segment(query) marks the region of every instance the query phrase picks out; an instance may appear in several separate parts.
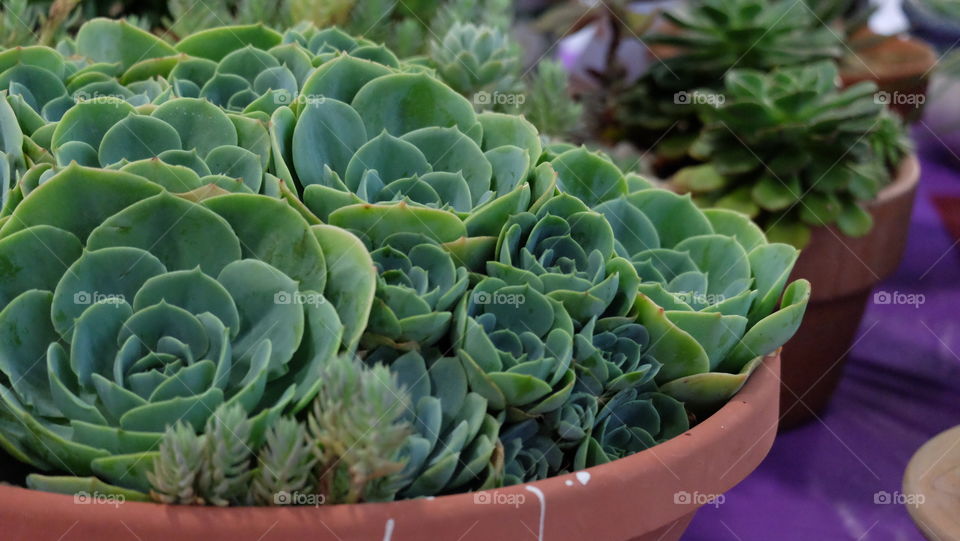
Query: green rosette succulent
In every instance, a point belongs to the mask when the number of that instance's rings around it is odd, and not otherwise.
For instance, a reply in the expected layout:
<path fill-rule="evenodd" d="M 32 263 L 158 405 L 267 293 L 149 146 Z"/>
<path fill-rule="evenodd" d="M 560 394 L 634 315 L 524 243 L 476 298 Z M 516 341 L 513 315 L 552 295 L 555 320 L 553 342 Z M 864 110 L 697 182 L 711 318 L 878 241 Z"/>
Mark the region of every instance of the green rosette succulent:
<path fill-rule="evenodd" d="M 150 487 L 145 475 L 157 453 L 155 448 L 168 425 L 182 422 L 199 432 L 218 406 L 240 406 L 251 420 L 251 440 L 256 442 L 279 415 L 305 407 L 316 392 L 322 367 L 340 350 L 356 348 L 373 292 L 374 278 L 370 258 L 356 238 L 333 226 L 311 226 L 282 200 L 251 194 L 230 194 L 199 200 L 175 195 L 144 178 L 125 171 L 97 170 L 71 165 L 34 190 L 0 226 L 0 257 L 5 263 L 0 320 L 0 401 L 0 443 L 9 454 L 44 470 L 54 469 L 80 476 L 93 475 L 121 487 L 145 491 Z"/>
<path fill-rule="evenodd" d="M 136 85 L 126 86 L 120 83 L 118 79 L 122 72 L 118 64 L 92 63 L 82 59 L 68 59 L 52 48 L 41 46 L 31 46 L 7 50 L 0 53 L 0 87 L 8 91 L 18 109 L 29 108 L 31 114 L 28 122 L 59 120 L 63 113 L 77 103 L 109 97 L 121 99 L 133 105 L 143 105 L 153 100 L 167 88 L 166 84 L 157 80 L 143 81 Z"/>
<path fill-rule="evenodd" d="M 497 260 L 488 262 L 486 266 L 487 275 L 499 278 L 513 285 L 530 284 L 539 291 L 561 302 L 574 321 L 581 322 L 603 315 L 625 315 L 632 306 L 639 280 L 633 267 L 628 260 L 614 256 L 613 230 L 604 216 L 590 209 L 580 200 L 568 194 L 561 194 L 545 202 L 536 212 L 525 212 L 512 216 L 505 225 L 498 240 L 496 252 Z"/>
<path fill-rule="evenodd" d="M 719 405 L 737 391 L 760 358 L 777 350 L 798 328 L 811 293 L 809 283 L 802 279 L 786 285 L 798 252 L 790 245 L 767 242 L 761 230 L 744 215 L 724 209 L 699 210 L 688 196 L 647 188 L 596 207 L 616 226 L 617 252 L 630 259 L 642 280 L 633 313 L 651 336 L 648 353 L 662 364 L 655 379 L 661 390 L 684 401 L 690 409 L 702 412 Z"/>
<path fill-rule="evenodd" d="M 509 285 L 499 278 L 489 277 L 482 279 L 461 302 L 457 309 L 453 339 L 473 391 L 485 397 L 493 410 L 504 410 L 508 422 L 526 420 L 555 410 L 563 404 L 572 392 L 576 378 L 572 367 L 574 323 L 561 302 L 539 292 L 529 285 Z"/>
<path fill-rule="evenodd" d="M 453 89 L 465 96 L 472 97 L 478 92 L 506 91 L 517 82 L 516 73 L 519 68 L 519 57 L 505 32 L 497 28 L 457 22 L 447 32 L 442 39 L 432 44 L 430 58 L 436 66 L 438 75 Z"/>
<path fill-rule="evenodd" d="M 468 101 L 441 82 L 423 73 L 399 73 L 380 65 L 342 55 L 320 67 L 307 83 L 310 94 L 324 97 L 307 101 L 298 114 L 286 106 L 275 111 L 271 120 L 274 162 L 279 177 L 301 188 L 305 205 L 322 220 L 331 220 L 333 212 L 350 205 L 399 201 L 448 211 L 462 218 L 471 236 L 496 236 L 508 215 L 528 209 L 530 202 L 552 190 L 550 175 L 534 170 L 542 148 L 535 128 L 520 117 L 494 113 L 476 114 Z"/>
<path fill-rule="evenodd" d="M 594 426 L 589 435 L 577 449 L 574 455 L 572 469 L 577 470 L 612 461 L 647 449 L 684 433 L 689 427 L 688 415 L 683 403 L 675 398 L 659 392 L 640 392 L 634 388 L 617 394 L 604 404 L 596 414 Z"/>
<path fill-rule="evenodd" d="M 788 244 L 769 243 L 763 231 L 746 216 L 730 209 L 699 209 L 689 195 L 683 196 L 654 187 L 636 175 L 625 175 L 603 155 L 563 146 L 549 148 L 542 158 L 557 171 L 557 188 L 592 204 L 593 210 L 603 215 L 613 230 L 614 254 L 631 262 L 640 280 L 632 309 L 627 313 L 649 333 L 649 346 L 645 354 L 661 365 L 654 380 L 663 392 L 681 400 L 692 410 L 702 414 L 722 404 L 740 388 L 758 359 L 777 350 L 798 328 L 809 299 L 809 283 L 802 279 L 786 285 L 799 251 Z"/>
<path fill-rule="evenodd" d="M 679 170 L 671 180 L 680 189 L 692 192 L 702 204 L 734 209 L 752 216 L 772 238 L 803 247 L 809 238 L 810 228 L 835 224 L 845 235 L 862 236 L 872 228 L 872 218 L 864 208 L 892 178 L 892 172 L 908 149 L 902 125 L 877 98 L 877 87 L 868 81 L 840 90 L 835 64 L 826 62 L 803 67 L 778 70 L 767 74 L 750 70 L 734 70 L 725 78 L 724 103 L 700 109 L 705 127 L 690 149 L 690 156 L 702 162 Z"/>
<path fill-rule="evenodd" d="M 452 317 L 452 310 L 463 296 L 469 285 L 466 268 L 456 265 L 451 253 L 425 235 L 416 233 L 397 233 L 386 238 L 382 245 L 371 253 L 379 277 L 377 291 L 365 336 L 368 344 L 387 343 L 396 348 L 421 348 L 431 346 L 447 335 Z"/>
<path fill-rule="evenodd" d="M 536 418 L 524 420 L 505 428 L 501 434 L 505 455 L 505 478 L 507 484 L 531 481 L 604 463 L 641 451 L 680 434 L 689 428 L 689 420 L 683 403 L 659 391 L 654 379 L 662 365 L 649 355 L 649 337 L 644 327 L 628 317 L 612 317 L 599 320 L 592 318 L 576 336 L 573 367 L 576 374 L 574 390 L 559 407 Z"/>
<path fill-rule="evenodd" d="M 502 430 L 501 434 L 504 450 L 504 486 L 544 479 L 563 471 L 564 453 L 560 446 L 547 435 L 542 433 L 542 427 L 533 419 L 514 424 Z"/>
<path fill-rule="evenodd" d="M 118 99 L 105 99 L 80 103 L 68 110 L 60 121 L 47 124 L 33 132 L 33 139 L 51 150 L 56 167 L 45 170 L 35 181 L 41 183 L 58 170 L 74 162 L 84 166 L 117 169 L 146 177 L 173 192 L 186 192 L 210 185 L 232 192 L 280 194 L 279 179 L 265 172 L 270 158 L 269 136 L 264 122 L 257 119 L 227 113 L 206 100 L 191 98 L 174 98 L 157 105 L 147 105 L 136 108 Z M 20 186 L 22 197 L 36 187 L 32 176 Z"/>
<path fill-rule="evenodd" d="M 301 93 L 313 92 L 316 84 L 309 79 L 324 63 L 346 55 L 363 65 L 375 64 L 392 69 L 400 68 L 400 62 L 392 52 L 367 40 L 354 38 L 335 28 L 319 30 L 312 26 L 297 27 L 282 34 L 261 25 L 247 25 L 212 28 L 189 36 L 175 46 L 178 54 L 139 63 L 124 73 L 124 80 L 161 77 L 168 78 L 177 96 L 204 98 L 221 107 L 234 111 L 271 113 L 281 106 L 295 106 L 301 101 Z"/>
<path fill-rule="evenodd" d="M 400 478 L 398 496 L 404 498 L 435 495 L 474 489 L 491 488 L 502 484 L 502 458 L 497 454 L 500 432 L 500 422 L 488 412 L 487 401 L 483 396 L 470 390 L 466 372 L 459 358 L 428 354 L 429 362 L 419 352 L 408 352 L 396 357 L 396 350 L 380 347 L 367 361 L 384 361 L 410 395 L 411 407 L 406 416 L 413 427 L 414 433 L 408 440 L 404 454 L 407 461 Z"/>
<path fill-rule="evenodd" d="M 599 397 L 608 397 L 626 389 L 637 388 L 649 389 L 662 364 L 649 355 L 649 332 L 632 317 L 608 317 L 600 319 L 594 318 L 585 324 L 575 337 L 575 368 L 577 372 L 576 391 Z"/>

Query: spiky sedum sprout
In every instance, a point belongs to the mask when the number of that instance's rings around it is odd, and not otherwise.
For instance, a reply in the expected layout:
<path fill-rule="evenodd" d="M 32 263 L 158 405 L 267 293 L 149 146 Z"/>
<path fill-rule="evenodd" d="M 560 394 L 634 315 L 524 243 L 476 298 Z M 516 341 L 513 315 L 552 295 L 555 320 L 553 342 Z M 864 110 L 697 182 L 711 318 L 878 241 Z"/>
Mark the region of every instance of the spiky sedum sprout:
<path fill-rule="evenodd" d="M 148 475 L 153 500 L 164 503 L 227 506 L 232 504 L 285 505 L 299 502 L 277 496 L 281 494 L 308 493 L 315 497 L 307 501 L 326 503 L 356 503 L 362 501 L 391 499 L 397 487 L 396 475 L 405 466 L 399 455 L 410 432 L 409 423 L 400 419 L 409 401 L 388 368 L 380 365 L 368 368 L 360 360 L 338 356 L 325 370 L 309 419 L 305 422 L 284 416 L 266 431 L 259 446 L 251 433 L 251 423 L 239 405 L 221 406 L 207 422 L 203 432 L 198 434 L 183 421 L 169 427 L 161 440 L 158 454 Z"/>
<path fill-rule="evenodd" d="M 225 506 L 243 501 L 250 476 L 250 435 L 251 425 L 240 405 L 223 405 L 208 419 L 203 434 L 196 434 L 188 424 L 181 422 L 169 427 L 160 443 L 159 456 L 154 462 L 154 470 L 147 474 L 153 488 L 151 495 L 155 500 L 165 503 L 192 504 Z"/>
<path fill-rule="evenodd" d="M 196 489 L 196 481 L 201 469 L 203 460 L 205 440 L 204 436 L 196 434 L 190 426 L 183 422 L 178 422 L 168 428 L 159 446 L 159 456 L 155 459 L 152 472 L 148 472 L 147 476 L 153 488 L 150 494 L 153 499 L 161 503 L 176 504 L 195 504 L 201 501 Z"/>
<path fill-rule="evenodd" d="M 406 396 L 399 390 L 395 376 L 385 367 L 379 364 L 367 370 L 344 356 L 331 363 L 327 368 L 308 423 L 310 435 L 316 442 L 317 468 L 317 487 L 330 503 L 355 503 L 367 498 L 366 488 L 375 482 L 380 486 L 390 485 L 389 478 L 400 472 L 403 466 L 398 457 L 410 432 L 410 425 L 399 420 L 408 406 Z M 379 495 L 372 495 L 371 499 L 384 499 Z"/>
<path fill-rule="evenodd" d="M 0 47 L 13 47 L 38 44 L 52 46 L 63 37 L 68 26 L 75 24 L 79 15 L 74 11 L 80 0 L 56 0 L 48 5 L 22 0 L 6 0 L 0 6 Z"/>
<path fill-rule="evenodd" d="M 258 455 L 258 467 L 254 474 L 251 486 L 251 496 L 255 505 L 276 505 L 282 503 L 276 496 L 282 492 L 299 492 L 309 490 L 313 469 L 316 462 L 314 451 L 314 442 L 310 439 L 305 425 L 291 418 L 281 418 L 265 435 L 265 442 Z"/>
<path fill-rule="evenodd" d="M 535 75 L 530 82 L 526 98 L 524 114 L 543 134 L 556 137 L 561 137 L 572 133 L 579 128 L 583 111 L 583 105 L 575 101 L 570 97 L 568 89 L 568 73 L 561 62 L 547 59 L 540 62 Z"/>
<path fill-rule="evenodd" d="M 250 462 L 249 457 L 252 453 L 250 443 L 251 422 L 247 419 L 246 412 L 238 404 L 227 407 L 222 407 L 207 421 L 204 436 L 205 440 L 203 461 L 197 481 L 198 492 L 206 503 L 219 506 L 226 506 L 241 499 L 245 494 L 250 475 Z"/>

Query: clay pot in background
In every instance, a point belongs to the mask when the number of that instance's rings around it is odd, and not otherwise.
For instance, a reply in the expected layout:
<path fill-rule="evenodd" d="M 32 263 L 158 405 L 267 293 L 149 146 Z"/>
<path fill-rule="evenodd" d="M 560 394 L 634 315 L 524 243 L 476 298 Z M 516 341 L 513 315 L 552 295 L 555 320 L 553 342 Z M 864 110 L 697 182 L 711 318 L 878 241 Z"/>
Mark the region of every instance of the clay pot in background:
<path fill-rule="evenodd" d="M 804 278 L 812 283 L 812 295 L 801 327 L 785 347 L 783 353 L 781 404 L 781 428 L 789 428 L 810 420 L 826 406 L 840 378 L 845 357 L 851 348 L 867 303 L 876 284 L 893 273 L 898 266 L 906 243 L 911 212 L 920 171 L 918 159 L 912 155 L 904 159 L 893 182 L 868 206 L 875 223 L 872 229 L 866 236 L 858 238 L 847 237 L 834 227 L 815 229 L 807 247 L 802 250 L 791 279 Z"/>
<path fill-rule="evenodd" d="M 0 486 L 0 521 L 5 539 L 56 539 L 68 532 L 71 539 L 106 539 L 133 537 L 143 540 L 227 541 L 258 538 L 263 540 L 308 538 L 323 541 L 347 539 L 381 539 L 393 541 L 436 539 L 488 540 L 493 539 L 677 541 L 700 506 L 723 503 L 723 493 L 738 483 L 758 466 L 772 445 L 776 433 L 780 359 L 776 354 L 765 358 L 741 390 L 723 408 L 692 429 L 656 447 L 607 464 L 537 482 L 487 491 L 389 503 L 306 507 L 219 508 L 124 502 L 88 495 L 80 497 L 34 491 L 12 486 Z"/>
<path fill-rule="evenodd" d="M 936 51 L 925 42 L 906 36 L 880 36 L 866 31 L 854 35 L 851 41 L 854 51 L 842 60 L 840 67 L 840 73 L 843 85 L 848 86 L 865 81 L 872 81 L 878 85 L 878 99 L 886 102 L 892 110 L 909 122 L 919 118 L 926 99 L 926 92 L 929 78 L 938 58 Z M 857 46 L 857 42 L 867 44 L 864 46 Z"/>

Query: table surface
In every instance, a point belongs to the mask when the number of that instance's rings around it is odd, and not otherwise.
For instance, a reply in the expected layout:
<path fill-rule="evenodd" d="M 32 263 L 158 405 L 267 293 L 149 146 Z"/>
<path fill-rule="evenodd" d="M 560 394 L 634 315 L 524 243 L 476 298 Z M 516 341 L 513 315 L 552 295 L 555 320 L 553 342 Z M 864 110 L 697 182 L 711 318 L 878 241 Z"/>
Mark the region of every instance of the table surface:
<path fill-rule="evenodd" d="M 922 124 L 914 129 L 923 168 L 904 258 L 896 274 L 878 285 L 875 291 L 916 295 L 917 304 L 869 304 L 838 389 L 828 409 L 810 424 L 779 435 L 768 457 L 753 474 L 725 495 L 722 505 L 702 507 L 684 537 L 684 541 L 804 541 L 811 540 L 922 541 L 904 505 L 884 502 L 899 498 L 903 472 L 912 454 L 929 438 L 960 423 L 960 272 L 960 240 L 952 236 L 934 201 L 954 198 L 953 229 L 955 236 L 960 222 L 956 203 L 960 201 L 960 162 Z"/>

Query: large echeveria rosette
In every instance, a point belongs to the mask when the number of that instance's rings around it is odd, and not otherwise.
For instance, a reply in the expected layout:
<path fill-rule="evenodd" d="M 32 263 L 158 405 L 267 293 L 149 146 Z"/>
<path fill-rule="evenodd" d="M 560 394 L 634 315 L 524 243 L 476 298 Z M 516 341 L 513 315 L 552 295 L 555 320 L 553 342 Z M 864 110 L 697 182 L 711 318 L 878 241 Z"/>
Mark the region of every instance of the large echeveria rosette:
<path fill-rule="evenodd" d="M 208 29 L 187 37 L 175 45 L 176 54 L 139 62 L 124 73 L 125 80 L 161 77 L 168 79 L 175 94 L 182 97 L 204 98 L 225 109 L 239 112 L 272 114 L 280 106 L 298 106 L 302 93 L 315 94 L 311 78 L 320 66 L 341 56 L 349 56 L 365 67 L 375 63 L 386 68 L 400 68 L 400 62 L 392 52 L 367 40 L 352 37 L 335 28 L 319 29 L 307 26 L 298 27 L 281 34 L 262 25 L 242 25 Z"/>
<path fill-rule="evenodd" d="M 41 130 L 49 135 L 49 144 L 57 165 L 63 167 L 74 161 L 83 166 L 117 169 L 143 176 L 175 192 L 187 192 L 212 184 L 231 192 L 280 194 L 278 179 L 266 173 L 270 155 L 270 144 L 265 122 L 249 117 L 226 113 L 206 100 L 191 98 L 172 98 L 159 104 L 135 108 L 123 102 L 111 99 L 81 103 L 67 111 L 59 122 L 47 125 Z"/>
<path fill-rule="evenodd" d="M 542 148 L 535 128 L 520 117 L 491 113 L 476 114 L 468 101 L 441 82 L 423 73 L 407 73 L 345 55 L 321 65 L 306 84 L 302 95 L 313 96 L 296 109 L 281 107 L 272 114 L 274 164 L 278 176 L 302 189 L 304 204 L 321 219 L 335 222 L 338 209 L 366 203 L 392 203 L 400 201 L 450 212 L 463 220 L 471 236 L 497 236 L 506 217 L 524 210 L 552 189 L 551 176 L 535 167 Z"/>
<path fill-rule="evenodd" d="M 175 53 L 170 45 L 140 29 L 125 22 L 98 19 L 84 24 L 76 39 L 56 49 L 37 45 L 9 49 L 0 53 L 0 87 L 10 91 L 11 102 L 28 124 L 57 121 L 70 108 L 80 102 L 107 97 L 117 98 L 133 105 L 146 105 L 170 89 L 167 81 L 156 78 L 129 79 L 123 73 L 139 60 L 148 61 L 152 56 Z"/>
<path fill-rule="evenodd" d="M 65 112 L 60 120 L 38 126 L 25 140 L 51 150 L 43 152 L 41 160 L 30 160 L 30 166 L 4 196 L 3 216 L 9 215 L 18 204 L 36 188 L 72 162 L 84 166 L 119 170 L 144 177 L 173 192 L 180 193 L 216 187 L 225 192 L 256 193 L 278 196 L 283 190 L 278 179 L 266 171 L 270 156 L 270 146 L 266 123 L 257 118 L 226 113 L 207 101 L 193 98 L 173 98 L 156 105 L 133 106 L 117 98 L 102 98 L 76 104 Z"/>
<path fill-rule="evenodd" d="M 193 202 L 131 173 L 82 168 L 74 164 L 35 190 L 0 227 L 0 257 L 4 261 L 3 300 L 0 322 L 4 449 L 13 455 L 42 469 L 55 469 L 81 476 L 94 475 L 123 487 L 148 490 L 146 478 L 158 442 L 167 426 L 181 420 L 199 430 L 219 404 L 239 404 L 253 420 L 254 442 L 280 413 L 301 409 L 313 397 L 323 365 L 340 350 L 355 348 L 366 317 L 374 281 L 371 262 L 359 241 L 342 230 L 328 226 L 311 227 L 283 201 L 253 194 L 231 194 Z M 351 282 L 350 297 L 339 290 Z"/>

